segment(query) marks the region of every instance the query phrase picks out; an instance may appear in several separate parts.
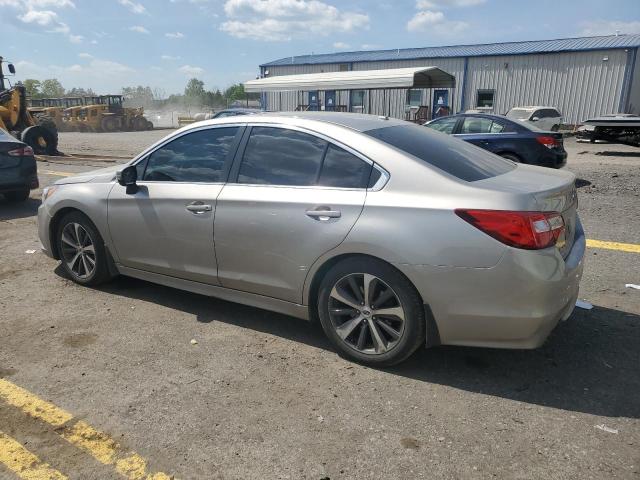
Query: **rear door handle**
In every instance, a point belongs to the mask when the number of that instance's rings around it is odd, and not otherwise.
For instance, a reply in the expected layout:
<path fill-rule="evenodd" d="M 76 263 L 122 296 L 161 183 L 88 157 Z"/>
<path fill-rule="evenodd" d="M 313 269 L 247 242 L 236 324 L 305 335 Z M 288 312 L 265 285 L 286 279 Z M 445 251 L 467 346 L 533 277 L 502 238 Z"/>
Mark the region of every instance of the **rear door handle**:
<path fill-rule="evenodd" d="M 196 201 L 191 203 L 186 206 L 186 210 L 194 214 L 199 214 L 211 211 L 212 210 L 212 206 L 208 204 L 204 204 L 204 203 L 200 201 Z"/>
<path fill-rule="evenodd" d="M 340 218 L 342 213 L 338 210 L 332 210 L 327 208 L 327 209 L 306 210 L 306 215 L 312 218 L 325 221 L 331 218 Z"/>

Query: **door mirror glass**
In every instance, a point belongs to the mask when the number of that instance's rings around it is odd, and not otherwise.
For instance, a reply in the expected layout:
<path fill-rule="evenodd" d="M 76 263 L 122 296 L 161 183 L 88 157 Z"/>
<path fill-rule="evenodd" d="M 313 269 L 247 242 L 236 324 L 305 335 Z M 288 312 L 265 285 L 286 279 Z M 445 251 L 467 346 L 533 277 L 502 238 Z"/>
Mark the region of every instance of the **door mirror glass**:
<path fill-rule="evenodd" d="M 14 65 L 12 64 L 8 64 L 8 69 L 11 74 L 15 74 L 16 71 Z"/>
<path fill-rule="evenodd" d="M 137 171 L 136 166 L 132 165 L 124 168 L 116 173 L 116 178 L 119 184 L 126 187 L 136 185 L 137 177 Z"/>

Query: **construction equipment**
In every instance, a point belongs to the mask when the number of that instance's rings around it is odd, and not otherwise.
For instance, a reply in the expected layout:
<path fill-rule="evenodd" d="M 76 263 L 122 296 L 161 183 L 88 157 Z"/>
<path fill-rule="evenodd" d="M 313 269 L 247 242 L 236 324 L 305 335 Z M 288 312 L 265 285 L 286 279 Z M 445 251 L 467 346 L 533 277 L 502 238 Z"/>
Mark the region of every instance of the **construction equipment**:
<path fill-rule="evenodd" d="M 33 148 L 35 154 L 43 154 L 54 155 L 58 154 L 57 148 L 58 142 L 58 131 L 54 120 L 44 114 L 37 117 L 28 112 L 25 88 L 22 84 L 11 86 L 3 70 L 3 58 L 0 56 L 0 129 L 6 130 L 14 136 Z M 10 74 L 15 74 L 15 69 L 13 65 L 8 63 L 7 67 Z"/>
<path fill-rule="evenodd" d="M 144 117 L 144 112 L 143 108 L 125 108 L 123 105 L 123 95 L 105 95 L 103 96 L 85 97 L 85 106 L 81 109 L 79 114 L 80 122 L 84 122 L 84 126 L 88 131 L 101 132 L 131 131 L 152 130 L 154 125 Z"/>
<path fill-rule="evenodd" d="M 29 105 L 28 110 L 31 115 L 37 119 L 44 117 L 49 117 L 55 124 L 58 131 L 62 131 L 64 127 L 63 117 L 64 105 L 63 99 L 59 98 L 46 98 L 44 99 L 28 99 L 28 103 Z"/>

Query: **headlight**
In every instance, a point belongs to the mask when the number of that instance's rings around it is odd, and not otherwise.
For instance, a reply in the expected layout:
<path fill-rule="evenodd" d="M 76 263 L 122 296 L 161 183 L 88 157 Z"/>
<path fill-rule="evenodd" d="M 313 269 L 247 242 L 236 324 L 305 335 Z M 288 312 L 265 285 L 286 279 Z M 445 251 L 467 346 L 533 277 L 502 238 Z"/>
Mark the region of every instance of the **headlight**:
<path fill-rule="evenodd" d="M 56 191 L 58 187 L 56 186 L 50 186 L 44 188 L 42 194 L 42 203 L 43 203 Z"/>

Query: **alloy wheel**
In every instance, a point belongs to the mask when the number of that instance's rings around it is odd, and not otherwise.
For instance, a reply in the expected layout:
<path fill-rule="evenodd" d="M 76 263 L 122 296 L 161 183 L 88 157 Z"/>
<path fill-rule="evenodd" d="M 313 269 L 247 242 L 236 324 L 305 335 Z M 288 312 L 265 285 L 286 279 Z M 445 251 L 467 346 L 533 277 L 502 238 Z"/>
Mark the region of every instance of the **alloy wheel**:
<path fill-rule="evenodd" d="M 329 296 L 328 306 L 329 316 L 335 331 L 340 339 L 350 347 L 361 353 L 373 355 L 386 353 L 395 347 L 403 336 L 405 325 L 405 311 L 398 296 L 389 285 L 374 275 L 363 273 L 354 273 L 341 278 L 333 287 Z"/>
<path fill-rule="evenodd" d="M 61 253 L 64 261 L 68 269 L 76 276 L 81 279 L 87 279 L 92 275 L 96 267 L 96 258 L 95 247 L 92 239 L 86 229 L 79 223 L 72 222 L 67 224 L 62 230 L 61 239 Z"/>

